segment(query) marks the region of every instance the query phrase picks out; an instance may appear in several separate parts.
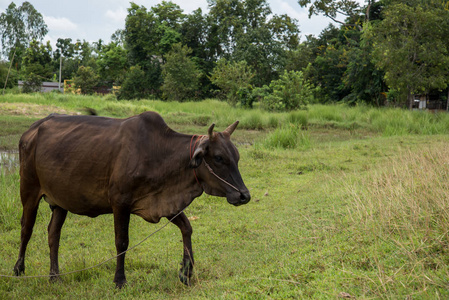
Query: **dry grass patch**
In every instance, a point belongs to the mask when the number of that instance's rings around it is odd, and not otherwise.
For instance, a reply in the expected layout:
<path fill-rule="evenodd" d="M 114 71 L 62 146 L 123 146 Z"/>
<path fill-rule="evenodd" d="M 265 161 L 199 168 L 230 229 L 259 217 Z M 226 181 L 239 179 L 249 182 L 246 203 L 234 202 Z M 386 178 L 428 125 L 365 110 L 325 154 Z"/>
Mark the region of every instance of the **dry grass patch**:
<path fill-rule="evenodd" d="M 72 111 L 65 109 L 52 105 L 44 105 L 28 103 L 0 103 L 0 115 L 15 115 L 37 117 L 44 117 L 52 113 L 69 114 L 81 114 L 80 112 Z"/>
<path fill-rule="evenodd" d="M 357 179 L 345 186 L 351 196 L 348 204 L 349 218 L 360 235 L 372 238 L 371 246 L 370 263 L 378 272 L 364 275 L 370 289 L 377 291 L 376 295 L 387 297 L 400 294 L 427 297 L 430 289 L 440 296 L 447 292 L 449 272 L 447 267 L 449 260 L 449 149 L 443 142 L 414 151 L 406 150 L 391 158 L 384 166 L 374 170 L 368 177 Z M 344 180 L 351 181 L 348 175 Z"/>

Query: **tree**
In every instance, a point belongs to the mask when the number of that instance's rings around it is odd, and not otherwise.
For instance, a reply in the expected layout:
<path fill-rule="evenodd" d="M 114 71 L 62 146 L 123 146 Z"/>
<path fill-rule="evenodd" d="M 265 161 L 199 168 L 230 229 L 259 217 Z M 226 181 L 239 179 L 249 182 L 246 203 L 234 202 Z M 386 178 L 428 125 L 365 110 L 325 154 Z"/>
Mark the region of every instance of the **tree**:
<path fill-rule="evenodd" d="M 210 8 L 209 21 L 212 24 L 210 28 L 215 35 L 215 45 L 212 45 L 217 59 L 224 58 L 233 61 L 246 61 L 249 66 L 254 70 L 255 74 L 254 82 L 256 86 L 261 86 L 270 82 L 278 76 L 278 72 L 284 68 L 287 50 L 297 47 L 299 39 L 298 37 L 299 31 L 296 21 L 285 15 L 279 16 L 271 16 L 271 10 L 266 0 L 248 0 L 244 1 L 210 0 L 209 3 Z"/>
<path fill-rule="evenodd" d="M 181 34 L 180 32 L 182 24 L 185 18 L 185 15 L 180 7 L 176 4 L 170 1 L 162 1 L 162 3 L 156 5 L 151 8 L 152 13 L 154 14 L 157 20 L 157 24 L 156 33 L 158 36 L 159 43 L 158 44 L 158 54 L 163 56 L 172 50 L 172 46 L 177 43 L 181 41 Z"/>
<path fill-rule="evenodd" d="M 373 61 L 377 67 L 385 71 L 385 80 L 389 87 L 407 94 L 407 106 L 411 109 L 413 105 L 414 93 L 424 92 L 434 89 L 444 89 L 448 86 L 449 60 L 449 46 L 447 42 L 449 31 L 448 27 L 449 13 L 442 5 L 428 5 L 424 6 L 416 5 L 410 6 L 399 1 L 386 8 L 383 20 L 366 27 L 364 34 L 365 41 L 373 43 Z"/>
<path fill-rule="evenodd" d="M 127 71 L 129 67 L 129 63 L 127 57 L 127 51 L 122 45 L 115 42 L 112 42 L 102 47 L 102 48 L 98 54 L 97 62 L 98 68 L 99 73 L 102 79 L 110 82 L 114 82 L 116 85 L 120 85 L 124 80 Z"/>
<path fill-rule="evenodd" d="M 346 97 L 350 91 L 350 87 L 346 86 L 343 81 L 342 78 L 346 71 L 348 63 L 347 50 L 341 41 L 340 30 L 331 24 L 320 34 L 318 41 L 313 41 L 318 51 L 315 58 L 310 66 L 304 69 L 305 76 L 317 87 L 315 96 L 321 102 L 340 101 Z"/>
<path fill-rule="evenodd" d="M 227 98 L 228 103 L 232 105 L 236 105 L 239 99 L 239 91 L 245 90 L 245 89 L 249 90 L 252 88 L 251 81 L 255 75 L 251 68 L 247 65 L 246 61 L 234 62 L 230 62 L 225 59 L 221 59 L 217 64 L 212 73 L 210 78 L 212 83 L 216 85 L 223 91 Z"/>
<path fill-rule="evenodd" d="M 12 2 L 8 7 L 5 12 L 0 15 L 0 33 L 3 52 L 2 54 L 10 58 L 10 69 L 12 65 L 18 49 L 25 49 L 32 40 L 41 41 L 48 31 L 42 16 L 29 2 L 23 2 L 21 6 L 18 7 Z M 5 82 L 5 88 L 7 84 L 8 75 Z"/>
<path fill-rule="evenodd" d="M 278 80 L 275 80 L 270 83 L 270 88 L 273 92 L 263 98 L 261 102 L 263 108 L 272 111 L 288 111 L 306 108 L 308 103 L 310 103 L 312 99 L 312 85 L 304 77 L 303 72 L 299 71 L 285 71 Z"/>
<path fill-rule="evenodd" d="M 129 52 L 131 63 L 133 65 L 140 64 L 145 71 L 146 64 L 144 63 L 150 58 L 154 56 L 162 57 L 171 50 L 171 46 L 176 43 L 180 42 L 181 38 L 180 29 L 185 16 L 179 6 L 171 2 L 162 1 L 164 2 L 153 7 L 149 11 L 143 6 L 139 6 L 132 2 L 127 15 L 125 23 L 125 44 Z"/>
<path fill-rule="evenodd" d="M 99 77 L 91 67 L 80 66 L 77 72 L 75 77 L 73 79 L 74 85 L 76 89 L 80 89 L 82 95 L 83 94 L 93 94 L 94 92 L 94 88 L 99 82 Z"/>
<path fill-rule="evenodd" d="M 170 100 L 175 100 L 179 101 L 194 97 L 194 95 L 198 88 L 198 83 L 200 75 L 198 68 L 189 56 L 192 52 L 192 50 L 186 46 L 182 46 L 182 43 L 174 44 L 172 51 L 166 54 L 166 62 L 162 68 L 162 74 L 164 82 L 161 88 L 165 97 Z"/>
<path fill-rule="evenodd" d="M 22 61 L 23 76 L 26 77 L 32 74 L 39 76 L 43 80 L 49 80 L 52 76 L 53 70 L 52 65 L 52 48 L 48 40 L 46 44 L 42 44 L 37 41 L 32 41 L 26 51 Z"/>
<path fill-rule="evenodd" d="M 191 57 L 201 72 L 201 75 L 199 79 L 199 87 L 201 95 L 204 97 L 212 96 L 211 91 L 213 88 L 209 78 L 207 75 L 211 73 L 215 65 L 214 48 L 215 48 L 216 38 L 211 31 L 212 24 L 209 21 L 208 15 L 203 15 L 202 11 L 200 8 L 187 15 L 181 27 L 181 40 L 182 44 L 188 46 L 192 51 Z"/>
<path fill-rule="evenodd" d="M 6 80 L 8 73 L 10 64 L 9 64 L 6 62 L 0 61 L 0 82 L 6 82 Z M 16 84 L 18 79 L 18 75 L 16 70 L 14 69 L 12 69 L 10 75 L 9 73 L 10 80 L 7 81 L 6 89 L 7 88 L 12 88 L 17 85 Z"/>
<path fill-rule="evenodd" d="M 305 41 L 301 43 L 294 49 L 289 50 L 286 54 L 285 66 L 285 70 L 290 71 L 300 71 L 308 67 L 309 64 L 314 61 L 316 56 L 317 56 L 318 48 L 316 44 L 318 39 L 312 35 L 307 35 Z"/>
<path fill-rule="evenodd" d="M 63 39 L 58 37 L 56 45 L 57 49 L 55 52 L 55 58 L 58 59 L 59 57 L 59 88 L 61 88 L 62 76 L 62 67 L 63 57 L 72 57 L 74 53 L 74 45 L 71 43 L 72 39 L 70 38 Z M 68 77 L 63 77 L 66 78 Z"/>
<path fill-rule="evenodd" d="M 317 15 L 322 14 L 327 17 L 331 19 L 331 20 L 344 26 L 355 26 L 361 29 L 361 24 L 363 20 L 358 17 L 361 10 L 361 8 L 358 1 L 352 0 L 298 0 L 299 5 L 304 8 L 309 7 L 309 18 L 313 15 Z M 344 21 L 338 19 L 339 15 L 344 17 L 346 19 L 355 22 L 348 23 Z M 370 12 L 369 8 L 375 0 L 368 0 L 368 7 L 367 12 Z"/>
<path fill-rule="evenodd" d="M 149 93 L 149 92 L 146 86 L 147 78 L 144 71 L 142 70 L 140 66 L 131 66 L 129 70 L 126 74 L 125 78 L 122 84 L 117 97 L 119 100 L 132 99 L 141 99 L 146 97 Z"/>
<path fill-rule="evenodd" d="M 171 2 L 164 1 L 149 10 L 144 7 L 131 2 L 131 6 L 128 10 L 128 14 L 125 23 L 125 29 L 123 33 L 125 42 L 124 44 L 127 51 L 130 65 L 139 66 L 146 75 L 147 81 L 145 84 L 147 93 L 156 94 L 159 92 L 162 82 L 161 65 L 165 58 L 165 54 L 170 51 L 171 46 L 181 41 L 180 27 L 185 16 L 179 6 Z"/>
<path fill-rule="evenodd" d="M 357 103 L 361 102 L 378 106 L 384 105 L 383 100 L 385 100 L 381 93 L 385 90 L 385 85 L 383 81 L 383 71 L 376 68 L 372 60 L 372 45 L 368 43 L 359 43 L 347 49 L 346 55 L 349 60 L 342 78 L 345 87 L 349 88 L 349 94 L 342 99 L 347 103 Z"/>
<path fill-rule="evenodd" d="M 43 83 L 42 77 L 36 74 L 32 73 L 28 74 L 27 74 L 23 83 L 23 87 L 22 91 L 23 93 L 27 93 L 40 92 L 42 88 L 42 81 Z"/>

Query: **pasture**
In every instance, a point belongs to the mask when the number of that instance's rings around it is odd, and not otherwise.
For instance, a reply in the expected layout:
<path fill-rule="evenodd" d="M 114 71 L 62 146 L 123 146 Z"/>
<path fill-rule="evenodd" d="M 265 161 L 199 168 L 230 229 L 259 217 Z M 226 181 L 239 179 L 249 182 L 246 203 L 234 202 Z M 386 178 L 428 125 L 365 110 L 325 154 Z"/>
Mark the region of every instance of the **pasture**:
<path fill-rule="evenodd" d="M 308 110 L 288 113 L 269 113 L 257 109 L 249 110 L 234 108 L 215 100 L 192 103 L 149 101 L 117 101 L 109 97 L 49 95 L 8 95 L 0 97 L 0 152 L 15 150 L 20 136 L 32 122 L 52 112 L 84 115 L 86 106 L 95 109 L 100 116 L 126 117 L 148 110 L 159 111 L 171 128 L 184 133 L 205 134 L 210 123 L 215 122 L 219 131 L 238 119 L 242 122 L 232 137 L 240 152 L 240 171 L 253 199 L 247 205 L 236 207 L 229 205 L 225 199 L 204 195 L 196 200 L 185 210 L 194 230 L 192 238 L 195 263 L 193 286 L 187 287 L 178 281 L 178 271 L 182 256 L 181 234 L 176 226 L 169 224 L 126 255 L 127 286 L 119 291 L 112 282 L 116 263 L 112 260 L 89 270 L 64 276 L 60 282 L 51 284 L 47 278 L 0 278 L 0 299 L 104 298 L 131 299 L 308 299 L 350 298 L 369 299 L 397 298 L 430 299 L 447 299 L 449 295 L 449 146 L 448 140 L 449 116 L 445 113 L 415 112 L 383 108 L 312 105 Z M 60 271 L 64 273 L 93 266 L 115 255 L 112 214 L 91 218 L 69 214 L 62 230 L 59 257 Z M 11 275 L 18 254 L 21 208 L 19 193 L 19 175 L 12 156 L 4 155 L 0 166 L 0 274 Z M 27 252 L 25 276 L 47 275 L 49 271 L 49 249 L 47 243 L 47 228 L 51 212 L 45 201 L 41 201 L 36 224 Z M 132 215 L 130 226 L 130 248 L 166 223 L 150 224 Z"/>

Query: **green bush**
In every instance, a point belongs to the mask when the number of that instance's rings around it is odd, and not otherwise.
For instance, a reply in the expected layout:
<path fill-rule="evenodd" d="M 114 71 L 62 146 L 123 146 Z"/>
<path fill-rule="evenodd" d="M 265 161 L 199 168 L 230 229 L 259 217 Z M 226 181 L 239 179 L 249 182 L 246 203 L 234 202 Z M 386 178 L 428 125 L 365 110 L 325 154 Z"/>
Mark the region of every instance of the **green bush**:
<path fill-rule="evenodd" d="M 170 100 L 180 101 L 194 97 L 199 87 L 199 80 L 201 73 L 196 65 L 189 56 L 192 54 L 192 49 L 182 45 L 181 43 L 173 45 L 172 51 L 166 54 L 166 62 L 162 68 L 162 74 L 164 82 L 161 88 L 164 97 Z"/>
<path fill-rule="evenodd" d="M 16 86 L 17 86 L 18 76 L 17 71 L 13 68 L 11 68 L 10 72 L 9 69 L 9 63 L 1 61 L 0 62 L 0 81 L 2 85 L 1 86 L 2 90 L 5 86 L 5 81 L 6 83 L 6 88 L 12 88 Z M 6 80 L 8 76 L 8 70 L 9 72 L 9 77 L 7 81 Z"/>
<path fill-rule="evenodd" d="M 219 87 L 226 95 L 228 103 L 235 106 L 240 100 L 240 102 L 244 101 L 243 106 L 248 106 L 246 103 L 249 95 L 249 91 L 253 88 L 250 83 L 255 74 L 249 66 L 248 66 L 246 61 L 233 62 L 229 62 L 225 59 L 220 59 L 213 70 L 210 78 L 211 82 Z"/>
<path fill-rule="evenodd" d="M 22 91 L 24 93 L 28 93 L 39 92 L 41 89 L 43 80 L 42 79 L 39 75 L 33 73 L 29 73 L 23 82 L 23 86 Z"/>
<path fill-rule="evenodd" d="M 90 95 L 94 93 L 94 88 L 99 82 L 99 77 L 94 70 L 90 67 L 80 66 L 73 80 L 75 87 L 81 91 L 81 94 L 88 94 Z"/>
<path fill-rule="evenodd" d="M 117 98 L 118 100 L 129 99 L 140 99 L 144 98 L 147 94 L 146 81 L 146 77 L 145 73 L 140 66 L 136 65 L 137 66 L 132 66 L 125 76 L 125 79 L 118 93 Z"/>
<path fill-rule="evenodd" d="M 312 86 L 304 77 L 302 71 L 291 71 L 289 72 L 285 71 L 278 80 L 275 80 L 270 83 L 270 88 L 273 92 L 265 96 L 261 99 L 261 107 L 269 111 L 289 111 L 299 109 L 304 109 L 312 99 Z"/>

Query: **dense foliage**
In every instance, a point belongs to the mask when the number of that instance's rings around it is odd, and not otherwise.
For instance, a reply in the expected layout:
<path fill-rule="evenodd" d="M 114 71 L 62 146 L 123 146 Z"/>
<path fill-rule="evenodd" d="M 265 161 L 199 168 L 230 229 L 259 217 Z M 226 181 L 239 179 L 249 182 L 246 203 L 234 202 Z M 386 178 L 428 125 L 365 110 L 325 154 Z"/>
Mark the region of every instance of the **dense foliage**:
<path fill-rule="evenodd" d="M 186 46 L 179 43 L 173 45 L 172 49 L 166 56 L 166 62 L 162 68 L 163 83 L 161 88 L 164 97 L 170 100 L 174 100 L 181 101 L 195 96 L 195 91 L 197 91 L 199 82 L 200 72 L 198 68 L 189 56 L 192 52 L 192 50 Z"/>
<path fill-rule="evenodd" d="M 298 102 L 292 98 L 282 100 L 273 87 L 287 71 L 298 72 L 309 85 L 303 92 L 302 85 L 290 89 L 296 94 L 307 93 L 301 106 L 311 100 L 320 103 L 334 102 L 363 103 L 379 106 L 388 105 L 413 107 L 415 94 L 432 94 L 445 104 L 448 100 L 449 64 L 449 11 L 445 0 L 378 0 L 369 0 L 362 6 L 358 1 L 338 0 L 299 0 L 298 5 L 309 8 L 309 17 L 320 14 L 326 15 L 332 23 L 317 36 L 300 36 L 299 23 L 305 20 L 296 20 L 286 15 L 274 15 L 266 0 L 231 1 L 227 0 L 208 0 L 209 10 L 206 14 L 200 8 L 187 15 L 175 2 L 163 1 L 149 8 L 131 2 L 123 29 L 118 29 L 107 44 L 102 40 L 92 43 L 59 38 L 54 51 L 48 42 L 41 42 L 48 30 L 41 16 L 28 1 L 18 8 L 13 2 L 0 17 L 2 53 L 13 67 L 11 73 L 15 81 L 33 77 L 45 81 L 62 81 L 74 78 L 80 67 L 88 67 L 99 77 L 98 85 L 121 88 L 119 99 L 161 98 L 171 100 L 202 99 L 209 97 L 219 97 L 234 105 L 249 107 L 261 99 L 270 100 L 270 109 L 279 110 L 297 109 L 289 106 L 285 102 Z M 0 76 L 4 83 L 8 73 L 2 65 Z"/>
<path fill-rule="evenodd" d="M 262 107 L 271 111 L 290 111 L 305 108 L 312 99 L 312 87 L 308 81 L 304 77 L 302 71 L 291 71 L 289 72 L 285 71 L 278 80 L 273 80 L 270 85 L 271 93 L 265 96 L 261 99 Z"/>

